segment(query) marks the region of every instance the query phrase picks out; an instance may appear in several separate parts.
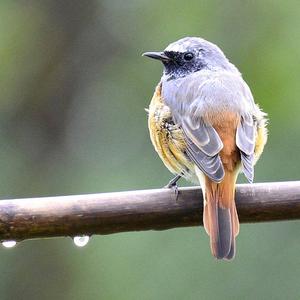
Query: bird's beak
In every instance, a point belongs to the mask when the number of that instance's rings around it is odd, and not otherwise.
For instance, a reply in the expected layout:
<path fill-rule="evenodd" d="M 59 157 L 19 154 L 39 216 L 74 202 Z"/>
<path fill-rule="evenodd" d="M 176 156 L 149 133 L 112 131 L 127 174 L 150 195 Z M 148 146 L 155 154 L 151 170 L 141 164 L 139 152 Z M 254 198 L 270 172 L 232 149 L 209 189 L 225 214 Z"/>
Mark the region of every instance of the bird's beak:
<path fill-rule="evenodd" d="M 167 56 L 164 52 L 146 52 L 141 55 L 144 56 L 154 59 L 155 59 L 166 62 L 171 60 L 171 58 Z"/>

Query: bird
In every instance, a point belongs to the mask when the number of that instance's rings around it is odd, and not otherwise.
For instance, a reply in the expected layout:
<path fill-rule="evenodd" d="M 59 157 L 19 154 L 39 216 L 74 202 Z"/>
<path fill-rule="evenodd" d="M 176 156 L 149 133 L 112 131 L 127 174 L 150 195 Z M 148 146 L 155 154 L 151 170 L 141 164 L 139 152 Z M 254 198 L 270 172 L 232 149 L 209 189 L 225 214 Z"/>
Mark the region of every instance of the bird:
<path fill-rule="evenodd" d="M 236 253 L 236 238 L 239 232 L 239 221 L 235 201 L 235 188 L 238 175 L 242 171 L 248 181 L 252 184 L 254 176 L 254 165 L 262 153 L 267 140 L 267 116 L 254 101 L 251 91 L 238 69 L 229 61 L 221 49 L 216 45 L 200 37 L 185 37 L 170 44 L 161 52 L 146 52 L 142 55 L 163 62 L 163 74 L 156 88 L 148 109 L 148 125 L 151 141 L 157 153 L 165 165 L 176 177 L 170 181 L 168 187 L 177 187 L 177 182 L 181 177 L 201 186 L 203 195 L 203 225 L 210 238 L 210 246 L 212 254 L 215 258 L 225 260 L 232 260 Z"/>

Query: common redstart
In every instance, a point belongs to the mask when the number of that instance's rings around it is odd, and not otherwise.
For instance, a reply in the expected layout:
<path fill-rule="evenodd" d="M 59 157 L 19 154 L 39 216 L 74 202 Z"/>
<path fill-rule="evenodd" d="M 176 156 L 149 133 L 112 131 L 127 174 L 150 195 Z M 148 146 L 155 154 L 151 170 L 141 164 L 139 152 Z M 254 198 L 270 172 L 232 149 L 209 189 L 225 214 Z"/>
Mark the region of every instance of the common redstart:
<path fill-rule="evenodd" d="M 187 37 L 170 44 L 163 52 L 147 52 L 142 55 L 161 61 L 164 67 L 161 79 L 157 86 L 149 107 L 149 116 L 148 123 L 151 140 L 155 149 L 166 166 L 171 172 L 177 175 L 170 183 L 174 186 L 180 177 L 201 185 L 204 198 L 203 221 L 204 227 L 210 238 L 211 253 L 217 258 L 231 260 L 235 255 L 235 239 L 239 232 L 239 222 L 235 202 L 235 185 L 240 169 L 251 184 L 254 176 L 254 165 L 260 156 L 267 140 L 266 115 L 255 103 L 251 91 L 238 70 L 225 56 L 223 52 L 216 45 L 201 38 L 193 37 Z"/>

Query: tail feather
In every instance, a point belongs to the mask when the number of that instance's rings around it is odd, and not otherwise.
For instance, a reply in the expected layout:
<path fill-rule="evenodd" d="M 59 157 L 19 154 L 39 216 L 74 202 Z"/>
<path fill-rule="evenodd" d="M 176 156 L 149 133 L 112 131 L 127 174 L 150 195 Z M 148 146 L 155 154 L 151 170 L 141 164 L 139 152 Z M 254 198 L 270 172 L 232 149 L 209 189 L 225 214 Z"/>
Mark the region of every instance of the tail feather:
<path fill-rule="evenodd" d="M 236 248 L 235 243 L 236 245 L 235 238 L 236 237 L 233 237 L 231 247 L 229 253 L 227 254 L 228 255 L 223 258 L 227 260 L 232 260 L 235 256 Z"/>
<path fill-rule="evenodd" d="M 235 239 L 239 232 L 239 221 L 237 212 L 235 202 L 233 201 L 231 212 L 232 233 L 232 241 L 230 250 L 226 257 L 223 257 L 227 260 L 231 260 L 235 257 L 236 247 L 236 243 Z"/>
<path fill-rule="evenodd" d="M 218 241 L 216 246 L 218 247 L 218 258 L 222 259 L 222 258 L 226 257 L 229 253 L 232 245 L 232 227 L 230 213 L 229 209 L 225 209 L 220 207 L 219 206 L 217 210 L 218 212 L 218 217 L 217 215 L 218 223 L 218 231 L 219 229 L 218 236 Z"/>
<path fill-rule="evenodd" d="M 225 177 L 221 183 L 216 183 L 207 178 L 205 186 L 205 203 L 203 217 L 204 226 L 206 231 L 210 237 L 210 243 L 212 254 L 219 259 L 230 259 L 234 258 L 235 252 L 235 237 L 237 236 L 239 229 L 239 222 L 234 200 L 234 190 L 235 180 L 230 176 Z"/>

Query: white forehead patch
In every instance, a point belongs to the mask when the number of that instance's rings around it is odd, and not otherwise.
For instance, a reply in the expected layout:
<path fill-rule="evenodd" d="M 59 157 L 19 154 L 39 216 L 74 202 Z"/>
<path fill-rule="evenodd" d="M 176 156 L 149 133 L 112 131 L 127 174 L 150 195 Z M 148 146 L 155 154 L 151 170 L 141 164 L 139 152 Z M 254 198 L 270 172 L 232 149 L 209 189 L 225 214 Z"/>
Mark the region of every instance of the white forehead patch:
<path fill-rule="evenodd" d="M 169 45 L 168 46 L 165 50 L 166 51 L 182 52 L 185 52 L 187 47 L 187 45 L 182 43 L 173 43 Z"/>
<path fill-rule="evenodd" d="M 183 52 L 187 51 L 187 49 L 195 47 L 195 45 L 200 45 L 206 42 L 208 42 L 203 39 L 194 37 L 186 38 L 184 38 L 170 44 L 169 44 L 165 50 L 166 51 Z"/>

